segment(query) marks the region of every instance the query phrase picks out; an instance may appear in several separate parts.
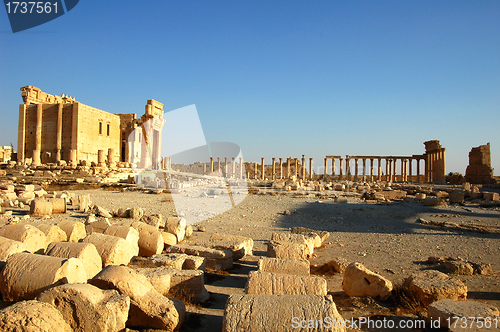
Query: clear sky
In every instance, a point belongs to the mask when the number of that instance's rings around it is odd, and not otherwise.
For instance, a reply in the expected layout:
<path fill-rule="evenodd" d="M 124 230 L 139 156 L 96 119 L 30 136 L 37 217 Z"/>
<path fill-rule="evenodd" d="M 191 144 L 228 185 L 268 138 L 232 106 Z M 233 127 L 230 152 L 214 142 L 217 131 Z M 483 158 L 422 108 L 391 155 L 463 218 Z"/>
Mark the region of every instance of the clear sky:
<path fill-rule="evenodd" d="M 50 22 L 23 32 L 12 33 L 5 9 L 0 10 L 0 145 L 17 144 L 18 106 L 22 102 L 20 86 L 33 85 L 52 95 L 65 93 L 88 105 L 114 113 L 143 113 L 147 98 L 163 102 L 166 112 L 195 103 L 207 141 L 225 141 L 240 144 L 246 161 L 254 161 L 264 157 L 314 157 L 316 167 L 323 164 L 324 155 L 408 155 L 424 153 L 423 141 L 439 139 L 447 154 L 447 172 L 454 171 L 465 174 L 469 151 L 473 147 L 491 142 L 492 166 L 500 176 L 500 1 L 238 1 L 82 0 L 72 11 Z"/>

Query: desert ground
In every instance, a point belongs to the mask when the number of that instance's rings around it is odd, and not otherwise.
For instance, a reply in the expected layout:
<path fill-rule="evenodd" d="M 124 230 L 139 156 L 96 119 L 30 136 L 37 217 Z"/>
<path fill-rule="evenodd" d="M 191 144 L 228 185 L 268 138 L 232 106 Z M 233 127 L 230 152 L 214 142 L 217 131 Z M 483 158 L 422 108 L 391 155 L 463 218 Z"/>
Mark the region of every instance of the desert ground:
<path fill-rule="evenodd" d="M 196 244 L 206 243 L 211 234 L 218 233 L 246 236 L 254 240 L 253 254 L 235 262 L 233 269 L 223 273 L 205 273 L 205 284 L 211 298 L 202 305 L 187 304 L 188 315 L 180 331 L 221 331 L 225 302 L 230 294 L 243 294 L 249 271 L 256 270 L 259 256 L 266 256 L 267 243 L 275 231 L 286 231 L 298 226 L 320 231 L 329 231 L 330 235 L 310 260 L 312 269 L 340 257 L 350 263 L 357 262 L 397 284 L 414 272 L 429 269 L 443 269 L 427 261 L 430 256 L 461 258 L 469 262 L 489 264 L 494 272 L 487 275 L 456 276 L 468 286 L 468 299 L 500 307 L 500 231 L 500 208 L 496 205 L 485 207 L 476 201 L 467 201 L 462 204 L 447 204 L 435 206 L 425 206 L 421 203 L 396 200 L 389 202 L 365 202 L 357 195 L 342 194 L 343 199 L 338 199 L 339 194 L 317 193 L 300 194 L 293 192 L 260 189 L 258 193 L 249 194 L 240 204 L 226 212 L 193 225 L 194 233 L 185 243 Z M 369 298 L 349 298 L 342 290 L 342 274 L 317 268 L 328 283 L 328 292 L 332 295 L 341 315 L 345 318 L 374 315 L 418 317 L 425 314 L 419 309 L 403 308 L 394 297 L 383 303 Z M 154 194 L 147 191 L 109 189 L 71 190 L 75 195 L 90 194 L 92 202 L 110 210 L 121 208 L 140 207 L 147 214 L 162 214 L 165 218 L 177 214 L 169 193 Z M 70 206 L 66 215 L 54 215 L 49 218 L 31 218 L 28 223 L 57 223 L 65 218 L 85 219 L 86 215 Z M 478 229 L 430 226 L 420 223 L 421 219 L 429 221 L 447 221 L 463 225 L 474 225 L 483 227 Z M 200 202 L 204 200 L 210 204 L 221 198 L 216 195 L 206 195 L 192 207 L 203 209 Z M 13 215 L 25 215 L 30 207 L 13 209 Z M 0 219 L 0 226 L 8 222 L 6 217 Z M 112 218 L 111 223 L 118 222 L 119 218 Z"/>

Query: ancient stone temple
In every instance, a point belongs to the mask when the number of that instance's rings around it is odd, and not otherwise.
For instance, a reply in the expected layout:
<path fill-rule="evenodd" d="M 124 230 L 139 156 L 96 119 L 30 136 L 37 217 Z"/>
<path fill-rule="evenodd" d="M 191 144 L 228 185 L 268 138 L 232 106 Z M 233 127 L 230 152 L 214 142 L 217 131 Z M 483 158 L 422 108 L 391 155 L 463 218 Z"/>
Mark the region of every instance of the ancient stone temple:
<path fill-rule="evenodd" d="M 140 118 L 136 120 L 136 114 L 113 114 L 84 104 L 65 94 L 60 96 L 48 94 L 33 86 L 26 86 L 21 88 L 23 101 L 19 108 L 18 153 L 18 162 L 32 162 L 35 166 L 44 163 L 54 163 L 60 161 L 76 164 L 83 160 L 94 162 L 100 166 L 113 164 L 119 161 L 126 162 L 132 162 L 131 145 L 128 140 L 129 134 L 136 128 L 144 128 L 144 123 L 153 118 L 163 116 L 163 104 L 152 100 L 147 101 L 145 114 Z M 161 148 L 161 138 L 150 137 L 154 142 L 154 154 L 158 159 Z M 139 146 L 142 137 L 137 137 Z"/>
<path fill-rule="evenodd" d="M 479 184 L 495 183 L 495 179 L 493 177 L 493 169 L 491 168 L 491 164 L 490 143 L 486 143 L 488 144 L 472 148 L 469 154 L 469 165 L 467 166 L 466 173 L 465 177 L 467 182 Z"/>
<path fill-rule="evenodd" d="M 11 146 L 0 146 L 0 163 L 2 163 L 10 161 L 13 151 Z"/>
<path fill-rule="evenodd" d="M 425 151 L 426 165 L 426 176 L 428 182 L 439 183 L 445 183 L 446 171 L 445 152 L 445 148 L 443 148 L 438 140 L 432 140 L 424 142 L 426 153 Z"/>

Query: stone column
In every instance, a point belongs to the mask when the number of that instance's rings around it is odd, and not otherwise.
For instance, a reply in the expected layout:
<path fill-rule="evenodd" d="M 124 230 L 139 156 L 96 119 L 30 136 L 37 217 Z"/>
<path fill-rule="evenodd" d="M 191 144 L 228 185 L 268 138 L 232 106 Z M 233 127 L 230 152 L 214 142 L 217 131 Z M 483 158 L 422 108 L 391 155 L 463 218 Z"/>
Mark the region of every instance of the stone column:
<path fill-rule="evenodd" d="M 298 159 L 295 159 L 295 166 L 294 175 L 297 179 L 298 177 Z"/>
<path fill-rule="evenodd" d="M 343 158 L 340 158 L 339 177 L 340 180 L 343 180 Z"/>
<path fill-rule="evenodd" d="M 56 139 L 56 161 L 60 161 L 61 159 L 62 139 L 62 122 L 63 104 L 58 102 L 57 128 Z"/>
<path fill-rule="evenodd" d="M 412 166 L 413 158 L 409 158 L 408 171 L 408 181 L 411 182 L 412 182 Z"/>
<path fill-rule="evenodd" d="M 26 142 L 26 115 L 27 105 L 25 104 L 20 104 L 19 107 L 19 112 L 18 135 L 18 143 L 17 147 L 18 151 L 18 163 L 23 163 L 25 162 L 26 154 L 25 148 Z"/>
<path fill-rule="evenodd" d="M 280 168 L 280 179 L 283 179 L 283 158 L 279 158 Z"/>
<path fill-rule="evenodd" d="M 226 157 L 225 156 L 224 172 L 223 176 L 226 177 L 228 177 L 228 158 Z"/>
<path fill-rule="evenodd" d="M 309 158 L 309 172 L 310 172 L 309 176 L 310 180 L 313 180 L 313 158 Z"/>
<path fill-rule="evenodd" d="M 350 157 L 348 156 L 346 156 L 346 172 L 347 180 L 349 181 L 351 180 L 351 176 L 350 161 Z"/>
<path fill-rule="evenodd" d="M 33 152 L 33 164 L 36 165 L 40 165 L 41 161 L 41 154 L 42 132 L 42 104 L 37 104 L 36 107 L 36 117 L 35 138 L 35 148 Z"/>
<path fill-rule="evenodd" d="M 276 180 L 276 176 L 275 159 L 277 158 L 272 158 L 272 179 L 273 181 Z"/>
<path fill-rule="evenodd" d="M 218 172 L 221 172 L 221 166 L 220 157 L 217 157 L 218 168 Z"/>
<path fill-rule="evenodd" d="M 70 157 L 70 161 L 72 164 L 76 164 L 79 162 L 78 149 L 78 135 L 78 125 L 79 103 L 73 103 L 71 107 L 72 109 L 72 113 L 71 143 Z"/>
<path fill-rule="evenodd" d="M 113 148 L 109 148 L 108 151 L 107 159 L 108 165 L 109 167 L 114 168 L 116 166 L 115 159 L 115 152 Z"/>
<path fill-rule="evenodd" d="M 243 173 L 244 169 L 243 158 L 241 157 L 239 158 L 240 170 L 240 179 L 243 179 Z"/>
<path fill-rule="evenodd" d="M 404 182 L 405 180 L 405 159 L 403 158 L 400 159 L 401 165 L 401 182 Z"/>
<path fill-rule="evenodd" d="M 419 183 L 421 182 L 420 167 L 420 159 L 416 159 L 416 166 L 417 178 L 417 182 Z"/>
<path fill-rule="evenodd" d="M 254 179 L 257 179 L 258 169 L 258 165 L 255 161 L 254 166 Z"/>
<path fill-rule="evenodd" d="M 213 157 L 210 157 L 210 169 L 213 174 L 214 171 L 214 164 Z"/>
<path fill-rule="evenodd" d="M 334 181 L 335 177 L 335 167 L 336 169 L 335 162 L 335 158 L 332 158 L 332 181 Z"/>
<path fill-rule="evenodd" d="M 286 178 L 289 179 L 290 177 L 291 172 L 290 167 L 290 158 L 287 158 L 287 174 Z"/>
<path fill-rule="evenodd" d="M 261 158 L 261 169 L 262 173 L 261 178 L 263 181 L 265 178 L 265 158 Z"/>
<path fill-rule="evenodd" d="M 389 182 L 390 180 L 389 173 L 390 169 L 389 165 L 390 167 L 390 163 L 389 158 L 386 158 L 386 181 Z"/>
<path fill-rule="evenodd" d="M 327 175 L 328 159 L 326 158 L 324 158 L 324 181 L 328 180 L 327 179 Z"/>
<path fill-rule="evenodd" d="M 235 177 L 236 169 L 236 164 L 235 157 L 232 157 L 232 170 L 231 177 Z"/>
<path fill-rule="evenodd" d="M 355 158 L 355 181 L 358 181 L 358 166 L 359 168 L 358 162 L 358 158 Z"/>
<path fill-rule="evenodd" d="M 374 158 L 370 159 L 370 181 L 373 182 L 374 180 L 374 159 L 372 159 Z"/>
<path fill-rule="evenodd" d="M 364 158 L 362 159 L 363 169 L 362 174 L 363 178 L 363 182 L 366 181 L 366 159 Z"/>
<path fill-rule="evenodd" d="M 105 155 L 104 150 L 98 150 L 98 166 L 100 167 L 104 167 L 105 165 Z"/>
<path fill-rule="evenodd" d="M 302 155 L 302 162 L 301 177 L 304 181 L 306 177 L 305 158 L 305 155 Z"/>

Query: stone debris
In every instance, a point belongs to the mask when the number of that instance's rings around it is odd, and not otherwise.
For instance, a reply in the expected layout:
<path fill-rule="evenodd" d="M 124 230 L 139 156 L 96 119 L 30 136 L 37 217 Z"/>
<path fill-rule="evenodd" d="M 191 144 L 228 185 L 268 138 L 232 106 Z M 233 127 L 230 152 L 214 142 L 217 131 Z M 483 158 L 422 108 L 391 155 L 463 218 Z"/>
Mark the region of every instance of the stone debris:
<path fill-rule="evenodd" d="M 88 282 L 102 289 L 115 289 L 121 294 L 130 297 L 130 303 L 129 318 L 126 326 L 170 330 L 178 330 L 183 323 L 186 311 L 185 304 L 181 301 L 167 298 L 156 291 L 153 286 L 144 275 L 126 266 L 108 266 L 92 279 Z"/>
<path fill-rule="evenodd" d="M 297 243 L 289 242 L 285 242 L 269 241 L 267 248 L 267 257 L 272 257 L 284 259 L 308 259 L 310 256 L 309 251 L 310 253 L 310 248 L 308 248 L 306 244 Z"/>
<path fill-rule="evenodd" d="M 71 242 L 78 242 L 87 236 L 87 234 L 85 226 L 83 223 L 76 221 L 68 220 L 64 220 L 57 224 L 58 228 L 59 226 L 67 235 L 68 241 Z"/>
<path fill-rule="evenodd" d="M 130 304 L 130 298 L 125 295 L 121 295 L 115 290 L 102 290 L 90 284 L 65 284 L 46 290 L 37 297 L 38 301 L 49 303 L 57 309 L 74 331 L 115 332 L 125 330 Z"/>
<path fill-rule="evenodd" d="M 164 247 L 163 237 L 161 233 L 153 226 L 146 224 L 142 222 L 135 222 L 130 225 L 134 228 L 139 232 L 139 238 L 138 242 L 139 250 L 139 255 L 144 256 L 150 256 L 154 255 L 159 254 L 163 251 Z"/>
<path fill-rule="evenodd" d="M 28 250 L 25 244 L 19 241 L 14 240 L 10 239 L 0 236 L 0 261 L 5 262 L 9 256 L 13 254 L 23 252 Z"/>
<path fill-rule="evenodd" d="M 274 241 L 280 243 L 285 243 L 304 244 L 308 248 L 307 255 L 311 256 L 314 251 L 314 244 L 315 240 L 314 236 L 309 235 L 305 236 L 302 234 L 295 234 L 287 232 L 273 232 L 271 237 L 271 241 Z"/>
<path fill-rule="evenodd" d="M 294 295 L 304 294 L 313 295 L 327 295 L 327 283 L 324 278 L 311 276 L 302 276 L 287 274 L 275 273 L 256 271 L 252 271 L 249 275 L 248 281 L 245 288 L 246 294 L 268 294 L 281 295 L 285 294 Z"/>
<path fill-rule="evenodd" d="M 165 250 L 166 253 L 183 253 L 194 256 L 198 256 L 206 258 L 206 267 L 215 270 L 227 270 L 232 268 L 233 262 L 232 252 L 228 250 L 215 249 L 198 246 L 194 246 L 178 244 L 178 245 L 168 247 Z"/>
<path fill-rule="evenodd" d="M 52 215 L 52 203 L 42 198 L 38 198 L 31 201 L 30 206 L 30 214 L 34 217 L 41 217 L 47 215 Z"/>
<path fill-rule="evenodd" d="M 85 229 L 87 234 L 93 233 L 95 232 L 100 233 L 104 233 L 105 231 L 111 224 L 108 218 L 100 217 L 94 217 L 96 216 L 92 214 L 87 217 L 85 224 Z"/>
<path fill-rule="evenodd" d="M 446 228 L 455 229 L 463 231 L 464 230 L 477 232 L 484 233 L 500 233 L 500 227 L 495 225 L 486 226 L 472 222 L 468 223 L 458 223 L 446 221 L 437 221 L 427 220 L 420 218 L 416 221 L 424 225 L 434 227 L 439 227 Z"/>
<path fill-rule="evenodd" d="M 253 245 L 253 239 L 248 237 L 233 235 L 217 234 L 217 233 L 210 236 L 210 244 L 213 248 L 230 250 L 233 256 L 233 260 L 237 260 L 247 255 L 252 255 Z"/>
<path fill-rule="evenodd" d="M 124 239 L 129 242 L 129 243 L 135 247 L 136 245 L 138 248 L 139 238 L 139 231 L 131 226 L 113 224 L 115 225 L 111 225 L 104 230 L 103 234 L 108 235 L 119 237 Z"/>
<path fill-rule="evenodd" d="M 301 259 L 285 259 L 265 257 L 261 257 L 258 262 L 258 271 L 265 272 L 277 273 L 297 275 L 302 276 L 310 276 L 310 265 L 309 261 Z"/>
<path fill-rule="evenodd" d="M 102 259 L 103 267 L 110 265 L 118 265 L 123 264 L 127 265 L 133 257 L 138 255 L 139 251 L 138 246 L 135 246 L 125 239 L 119 237 L 97 233 L 92 233 L 82 240 L 86 243 L 93 243 Z"/>
<path fill-rule="evenodd" d="M 161 234 L 163 238 L 164 246 L 170 246 L 175 245 L 178 243 L 177 238 L 174 234 L 166 232 L 161 232 Z"/>
<path fill-rule="evenodd" d="M 40 230 L 46 235 L 46 245 L 50 244 L 52 242 L 63 242 L 68 241 L 68 238 L 66 232 L 64 232 L 61 228 L 56 225 L 44 224 L 40 224 L 36 226 Z"/>
<path fill-rule="evenodd" d="M 392 282 L 382 276 L 371 271 L 359 263 L 350 263 L 344 271 L 344 275 L 342 283 L 342 288 L 350 297 L 355 296 L 359 297 L 364 296 L 368 296 L 384 301 L 390 297 L 393 287 Z"/>
<path fill-rule="evenodd" d="M 500 311 L 495 307 L 484 303 L 473 301 L 456 301 L 449 299 L 441 299 L 430 304 L 427 309 L 428 314 L 428 318 L 441 323 L 440 327 L 449 328 L 447 319 L 452 322 L 450 331 L 480 331 L 484 330 L 489 331 L 492 326 L 495 331 L 497 327 L 494 326 L 495 319 L 500 318 Z M 461 328 L 461 318 L 463 317 L 467 318 L 467 328 Z M 485 319 L 489 319 L 493 324 L 488 328 L 484 326 Z M 457 318 L 460 319 L 456 325 L 454 323 Z M 470 319 L 475 319 L 478 320 L 474 322 Z"/>
<path fill-rule="evenodd" d="M 134 207 L 129 210 L 129 218 L 139 221 L 144 216 L 144 212 L 142 208 L 136 207 Z"/>
<path fill-rule="evenodd" d="M 5 301 L 14 301 L 34 299 L 36 296 L 49 287 L 62 283 L 85 283 L 87 280 L 85 269 L 83 264 L 79 259 L 73 258 L 68 259 L 28 253 L 17 253 L 8 257 L 4 268 L 1 273 L 0 290 Z"/>
<path fill-rule="evenodd" d="M 142 222 L 155 227 L 157 229 L 161 228 L 165 228 L 165 220 L 164 220 L 162 215 L 161 214 L 158 214 L 154 215 L 145 215 L 139 220 Z"/>
<path fill-rule="evenodd" d="M 176 237 L 178 242 L 180 242 L 184 240 L 186 233 L 186 221 L 184 218 L 174 217 L 170 217 L 166 219 L 165 227 L 165 231 L 174 234 Z"/>
<path fill-rule="evenodd" d="M 66 198 L 51 198 L 47 200 L 52 204 L 52 214 L 63 214 L 67 212 L 67 209 Z"/>
<path fill-rule="evenodd" d="M 47 303 L 34 300 L 28 301 L 21 301 L 0 310 L 0 331 L 42 331 L 47 332 L 51 331 L 70 332 L 74 331 L 64 318 L 60 311 L 55 308 L 54 306 Z"/>
<path fill-rule="evenodd" d="M 315 242 L 314 247 L 317 248 L 321 247 L 324 242 L 330 235 L 331 234 L 327 231 L 319 231 L 307 228 L 301 227 L 292 227 L 291 229 L 291 233 L 294 234 L 314 233 L 318 235 L 320 239 L 321 243 Z"/>
<path fill-rule="evenodd" d="M 33 253 L 44 250 L 46 245 L 46 237 L 44 233 L 37 228 L 33 226 L 25 224 L 10 224 L 12 225 L 7 225 L 0 228 L 0 236 L 4 237 L 21 242 L 26 246 L 27 250 Z"/>
<path fill-rule="evenodd" d="M 106 209 L 100 206 L 96 205 L 94 205 L 94 213 L 95 215 L 111 219 L 112 218 L 112 214 Z"/>
<path fill-rule="evenodd" d="M 426 306 L 435 301 L 443 299 L 460 300 L 467 300 L 467 286 L 462 281 L 435 270 L 428 270 L 413 274 L 405 280 L 405 284 L 409 291 L 413 294 Z"/>
<path fill-rule="evenodd" d="M 330 295 L 248 295 L 230 295 L 226 303 L 223 320 L 223 332 L 251 331 L 258 332 L 262 331 L 287 332 L 295 329 L 293 323 L 297 322 L 296 328 L 298 331 L 306 329 L 299 329 L 301 322 L 305 322 L 307 327 L 312 322 L 311 330 L 320 331 L 346 331 L 344 320 L 337 310 L 335 303 Z M 316 329 L 314 323 L 318 319 L 326 317 L 331 317 L 331 326 L 323 326 Z"/>
<path fill-rule="evenodd" d="M 95 246 L 91 243 L 82 243 L 60 242 L 53 242 L 48 245 L 45 255 L 63 258 L 77 258 L 81 260 L 85 269 L 87 279 L 91 279 L 102 270 L 102 260 Z"/>
<path fill-rule="evenodd" d="M 311 268 L 311 273 L 313 274 L 324 275 L 329 274 L 344 273 L 346 268 L 349 264 L 347 260 L 343 258 L 338 257 L 333 260 L 324 264 L 320 265 L 312 265 Z"/>

